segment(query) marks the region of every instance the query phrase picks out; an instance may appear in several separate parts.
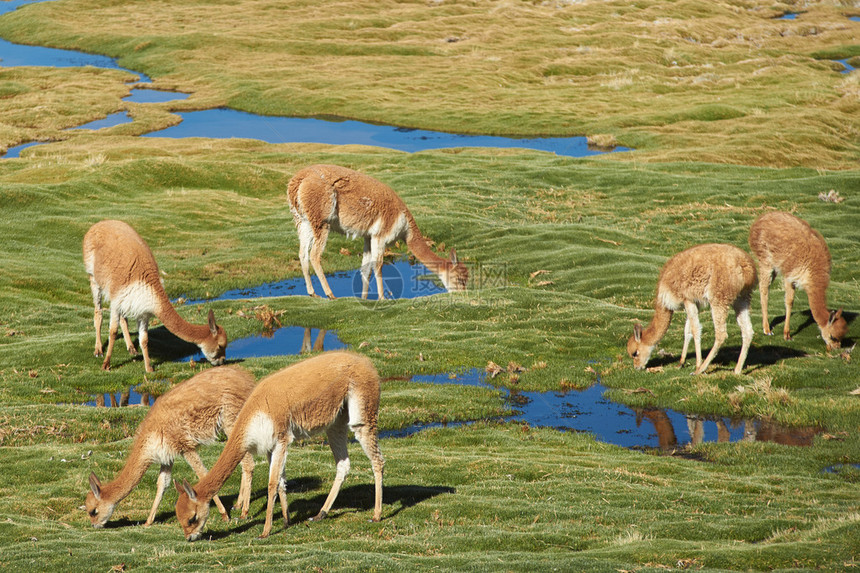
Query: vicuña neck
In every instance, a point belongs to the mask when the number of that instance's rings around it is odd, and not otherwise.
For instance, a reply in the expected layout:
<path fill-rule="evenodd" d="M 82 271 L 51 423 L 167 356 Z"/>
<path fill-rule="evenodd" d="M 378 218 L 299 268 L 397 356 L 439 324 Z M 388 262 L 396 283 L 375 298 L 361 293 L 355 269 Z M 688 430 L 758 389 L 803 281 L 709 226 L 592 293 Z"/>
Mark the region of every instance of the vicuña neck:
<path fill-rule="evenodd" d="M 407 213 L 409 224 L 406 241 L 407 245 L 410 250 L 419 261 L 430 270 L 438 274 L 450 264 L 448 260 L 437 255 L 428 244 L 427 240 L 423 236 L 420 230 L 411 215 Z"/>
<path fill-rule="evenodd" d="M 158 315 L 159 319 L 169 331 L 186 342 L 197 344 L 208 337 L 211 333 L 208 324 L 203 324 L 199 325 L 189 323 L 182 318 L 166 297 L 161 303 Z"/>
<path fill-rule="evenodd" d="M 673 311 L 667 309 L 659 303 L 655 305 L 655 312 L 654 316 L 649 324 L 642 333 L 642 343 L 650 346 L 654 346 L 661 340 L 668 330 L 673 313 Z"/>
<path fill-rule="evenodd" d="M 828 324 L 830 317 L 830 313 L 827 307 L 825 289 L 811 289 L 807 288 L 807 293 L 811 312 L 815 321 L 819 327 L 823 327 Z"/>
<path fill-rule="evenodd" d="M 102 498 L 113 500 L 115 504 L 128 496 L 133 489 L 139 484 L 152 461 L 143 458 L 143 450 L 145 443 L 145 439 L 135 440 L 133 445 L 126 463 L 120 472 L 112 481 L 102 484 L 100 494 Z"/>
<path fill-rule="evenodd" d="M 243 433 L 234 428 L 220 456 L 209 471 L 194 488 L 199 499 L 210 500 L 215 496 L 236 468 L 246 453 L 241 445 Z"/>

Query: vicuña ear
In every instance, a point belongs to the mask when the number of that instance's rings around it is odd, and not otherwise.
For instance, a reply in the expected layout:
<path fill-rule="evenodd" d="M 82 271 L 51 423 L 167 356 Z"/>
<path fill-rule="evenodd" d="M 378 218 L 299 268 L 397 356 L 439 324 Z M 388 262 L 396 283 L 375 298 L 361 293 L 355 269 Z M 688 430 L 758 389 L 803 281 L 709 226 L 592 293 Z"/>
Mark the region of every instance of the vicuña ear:
<path fill-rule="evenodd" d="M 101 484 L 99 479 L 93 471 L 89 477 L 89 482 L 91 490 L 96 499 L 99 500 L 100 496 Z"/>
<path fill-rule="evenodd" d="M 459 263 L 457 258 L 455 249 L 451 248 L 450 258 L 450 262 L 455 265 Z"/>
<path fill-rule="evenodd" d="M 832 324 L 841 317 L 843 308 L 842 310 L 841 307 L 839 310 L 831 311 L 829 317 L 828 324 Z"/>
<path fill-rule="evenodd" d="M 197 502 L 197 497 L 195 492 L 191 486 L 188 482 L 187 479 L 183 478 L 181 485 L 174 480 L 174 485 L 179 493 L 185 493 L 193 502 Z"/>
<path fill-rule="evenodd" d="M 212 309 L 209 309 L 208 318 L 208 325 L 212 336 L 217 336 L 217 325 L 215 321 L 214 313 Z"/>
<path fill-rule="evenodd" d="M 643 333 L 642 325 L 639 323 L 635 323 L 634 326 L 634 338 L 636 342 L 641 342 L 642 333 Z"/>

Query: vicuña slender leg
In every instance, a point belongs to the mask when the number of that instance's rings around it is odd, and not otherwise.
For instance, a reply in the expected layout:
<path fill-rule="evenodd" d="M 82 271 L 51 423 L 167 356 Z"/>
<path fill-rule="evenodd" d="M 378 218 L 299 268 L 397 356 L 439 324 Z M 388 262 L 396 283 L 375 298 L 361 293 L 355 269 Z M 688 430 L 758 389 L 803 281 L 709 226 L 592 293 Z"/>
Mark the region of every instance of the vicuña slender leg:
<path fill-rule="evenodd" d="M 341 413 L 338 420 L 330 427 L 326 433 L 335 460 L 336 470 L 336 475 L 331 489 L 323 506 L 317 516 L 312 519 L 314 521 L 324 519 L 328 514 L 338 494 L 343 482 L 350 470 L 350 464 L 347 443 L 348 435 L 346 422 L 349 414 Z"/>
<path fill-rule="evenodd" d="M 750 309 L 751 305 L 749 297 L 745 299 L 738 299 L 735 303 L 736 320 L 741 331 L 742 339 L 742 347 L 737 364 L 734 370 L 735 375 L 741 375 L 754 333 L 754 329 L 750 317 Z"/>
<path fill-rule="evenodd" d="M 110 320 L 107 351 L 105 352 L 102 367 L 103 370 L 109 370 L 112 353 L 117 334 L 119 319 L 117 311 L 112 306 L 110 316 Z"/>
<path fill-rule="evenodd" d="M 698 372 L 702 362 L 701 341 L 702 326 L 699 317 L 699 310 L 695 302 L 689 301 L 685 301 L 684 305 L 687 318 L 685 325 L 685 337 L 684 354 L 685 358 L 688 345 L 687 332 L 689 323 L 689 330 L 694 342 L 694 346 L 696 358 L 696 371 Z"/>
<path fill-rule="evenodd" d="M 129 330 L 128 321 L 126 317 L 122 316 L 120 318 L 120 325 L 125 343 L 128 351 L 131 356 L 136 356 L 138 352 L 133 343 L 130 334 Z"/>
<path fill-rule="evenodd" d="M 255 463 L 252 455 L 248 452 L 244 457 L 241 463 L 242 467 L 242 473 L 240 487 L 237 501 L 234 507 L 239 507 L 241 512 L 240 518 L 245 520 L 248 516 L 250 502 L 250 498 L 252 486 L 252 476 Z"/>
<path fill-rule="evenodd" d="M 727 329 L 726 325 L 727 309 L 720 305 L 712 305 L 712 315 L 715 333 L 715 339 L 714 344 L 704 361 L 697 369 L 695 374 L 700 374 L 704 372 L 717 354 L 727 337 Z"/>
<path fill-rule="evenodd" d="M 273 523 L 273 511 L 274 501 L 276 494 L 280 499 L 285 525 L 289 525 L 288 507 L 285 490 L 285 486 L 283 475 L 286 459 L 288 445 L 290 440 L 287 438 L 278 441 L 271 453 L 269 455 L 269 475 L 266 517 L 263 531 L 260 537 L 265 539 L 270 534 Z"/>
<path fill-rule="evenodd" d="M 759 268 L 759 286 L 762 315 L 762 321 L 763 331 L 765 335 L 772 335 L 773 333 L 770 326 L 768 312 L 769 290 L 771 284 L 775 277 L 775 270 L 763 266 Z"/>
<path fill-rule="evenodd" d="M 165 490 L 170 485 L 170 478 L 172 471 L 173 464 L 161 465 L 156 484 L 157 485 L 155 498 L 150 512 L 144 525 L 148 526 L 152 525 L 156 516 L 158 506 L 163 498 Z"/>
<path fill-rule="evenodd" d="M 297 225 L 300 244 L 299 253 L 300 264 L 306 284 L 307 293 L 311 296 L 316 296 L 314 290 L 310 274 L 310 249 L 314 239 L 313 229 L 308 221 L 302 220 Z"/>
<path fill-rule="evenodd" d="M 360 271 L 362 280 L 362 299 L 367 299 L 369 291 L 369 286 L 370 276 L 373 270 L 373 262 L 371 244 L 371 239 L 369 236 L 364 238 L 364 243 L 361 267 Z"/>
<path fill-rule="evenodd" d="M 94 315 L 93 320 L 95 331 L 95 337 L 94 356 L 99 357 L 103 356 L 103 347 L 101 339 L 102 313 L 102 293 L 100 288 L 95 281 L 94 277 L 90 276 L 90 282 L 94 306 Z"/>
<path fill-rule="evenodd" d="M 314 230 L 314 239 L 310 251 L 310 262 L 318 278 L 327 297 L 331 300 L 335 298 L 328 283 L 322 268 L 321 261 L 321 257 L 326 245 L 330 227 L 329 223 L 323 223 L 320 228 Z"/>
<path fill-rule="evenodd" d="M 377 523 L 381 518 L 382 502 L 382 490 L 384 466 L 384 459 L 379 448 L 378 441 L 378 436 L 375 429 L 365 425 L 354 429 L 355 435 L 365 453 L 371 462 L 375 483 L 375 497 L 374 512 L 372 520 Z"/>
<path fill-rule="evenodd" d="M 792 340 L 790 332 L 790 317 L 796 290 L 794 284 L 789 280 L 787 278 L 784 282 L 785 296 L 785 311 L 784 334 L 784 340 Z"/>
<path fill-rule="evenodd" d="M 138 331 L 139 341 L 144 360 L 145 370 L 147 372 L 153 372 L 154 370 L 151 364 L 148 346 L 148 319 L 140 319 L 138 323 Z"/>
<path fill-rule="evenodd" d="M 383 259 L 385 247 L 385 243 L 380 238 L 371 239 L 371 256 L 373 269 L 376 279 L 379 300 L 385 299 L 384 287 L 382 273 Z"/>

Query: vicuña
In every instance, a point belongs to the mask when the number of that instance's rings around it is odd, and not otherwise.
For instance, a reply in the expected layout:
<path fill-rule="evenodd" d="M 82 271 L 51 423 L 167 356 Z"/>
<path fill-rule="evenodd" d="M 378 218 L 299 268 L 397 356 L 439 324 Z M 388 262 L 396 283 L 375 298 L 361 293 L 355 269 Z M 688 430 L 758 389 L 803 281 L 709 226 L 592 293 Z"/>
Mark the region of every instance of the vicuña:
<path fill-rule="evenodd" d="M 828 350 L 841 348 L 841 340 L 847 333 L 847 323 L 842 314 L 842 309 L 831 311 L 827 309 L 826 294 L 831 274 L 831 256 L 824 238 L 805 221 L 786 212 L 771 212 L 760 216 L 751 226 L 749 244 L 759 263 L 759 283 L 763 330 L 766 335 L 773 335 L 768 318 L 768 297 L 770 285 L 778 273 L 783 275 L 785 295 L 785 317 L 783 333 L 785 340 L 791 340 L 790 319 L 796 288 L 806 289 L 811 312 Z"/>
<path fill-rule="evenodd" d="M 102 322 L 102 299 L 110 301 L 110 324 L 107 350 L 104 354 L 103 369 L 108 371 L 119 324 L 130 355 L 137 354 L 129 333 L 127 319 L 137 320 L 140 347 L 143 354 L 145 371 L 152 372 L 148 346 L 148 326 L 151 319 L 156 316 L 169 331 L 183 340 L 198 345 L 208 361 L 214 365 L 224 364 L 227 339 L 224 329 L 216 324 L 213 312 L 209 310 L 207 326 L 187 323 L 176 311 L 167 297 L 154 256 L 146 243 L 131 226 L 121 221 L 106 220 L 95 224 L 87 232 L 83 241 L 83 259 L 90 281 L 94 306 L 95 356 L 102 356 L 101 326 Z"/>
<path fill-rule="evenodd" d="M 263 379 L 245 403 L 222 453 L 209 472 L 193 488 L 185 479 L 181 484 L 174 482 L 179 494 L 176 506 L 177 518 L 186 538 L 191 541 L 199 538 L 207 520 L 210 501 L 247 452 L 268 456 L 270 462 L 266 519 L 261 537 L 266 537 L 271 533 L 275 494 L 279 497 L 285 525 L 290 525 L 284 471 L 288 447 L 294 440 L 307 438 L 320 432 L 325 432 L 336 462 L 336 476 L 327 498 L 315 520 L 326 518 L 350 469 L 347 444 L 348 428 L 352 430 L 371 463 L 375 481 L 375 501 L 373 521 L 381 519 L 382 483 L 384 460 L 378 446 L 377 420 L 380 395 L 379 377 L 370 360 L 360 355 L 348 352 L 329 352 L 312 357 L 277 372 Z"/>
<path fill-rule="evenodd" d="M 696 374 L 704 373 L 727 337 L 726 323 L 729 307 L 733 307 L 742 336 L 742 346 L 734 374 L 741 374 L 753 335 L 750 314 L 751 294 L 756 282 L 755 263 L 747 253 L 734 246 L 722 244 L 706 244 L 693 247 L 675 255 L 665 263 L 659 275 L 654 306 L 655 315 L 645 330 L 637 323 L 627 345 L 628 354 L 633 358 L 635 369 L 645 369 L 654 348 L 667 332 L 674 311 L 685 309 L 686 315 L 684 343 L 680 363 L 685 364 L 690 338 L 694 340 L 696 356 Z M 715 343 L 703 362 L 701 355 L 701 324 L 699 320 L 699 308 L 710 305 L 715 332 Z"/>
<path fill-rule="evenodd" d="M 207 370 L 178 385 L 157 399 L 137 429 L 128 458 L 123 468 L 113 481 L 102 483 L 94 472 L 89 476 L 90 490 L 86 495 L 85 508 L 94 527 L 102 528 L 112 515 L 118 503 L 138 485 L 151 464 L 159 464 L 156 495 L 145 525 L 151 525 L 170 479 L 175 458 L 181 454 L 200 478 L 208 472 L 197 451 L 200 445 L 215 442 L 220 431 L 231 436 L 238 413 L 255 386 L 254 376 L 238 366 L 225 366 Z M 242 478 L 236 505 L 241 506 L 242 518 L 247 517 L 250 500 L 252 471 L 254 467 L 253 457 L 249 453 L 242 461 Z M 214 500 L 223 518 L 228 519 L 227 512 L 217 496 Z"/>
<path fill-rule="evenodd" d="M 309 262 L 313 267 L 327 297 L 334 298 L 321 266 L 321 258 L 331 229 L 352 237 L 364 237 L 364 244 L 361 268 L 362 286 L 362 298 L 367 299 L 371 270 L 374 274 L 380 299 L 385 298 L 381 270 L 386 246 L 396 240 L 405 238 L 407 246 L 417 259 L 431 271 L 437 274 L 448 291 L 464 291 L 468 280 L 468 269 L 457 260 L 456 253 L 452 248 L 450 259 L 441 258 L 435 254 L 421 233 L 413 217 L 403 201 L 389 186 L 369 176 L 347 168 L 331 165 L 313 165 L 297 172 L 288 184 L 290 207 L 298 233 L 300 243 L 299 257 L 309 296 L 315 296 L 309 270 Z"/>

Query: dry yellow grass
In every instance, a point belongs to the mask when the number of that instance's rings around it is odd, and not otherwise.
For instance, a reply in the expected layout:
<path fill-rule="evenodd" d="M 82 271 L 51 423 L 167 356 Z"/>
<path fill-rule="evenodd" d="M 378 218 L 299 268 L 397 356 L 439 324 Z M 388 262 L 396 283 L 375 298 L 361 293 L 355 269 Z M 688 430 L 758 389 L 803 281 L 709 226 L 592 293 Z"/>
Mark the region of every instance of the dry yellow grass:
<path fill-rule="evenodd" d="M 545 2 L 479 1 L 465 3 L 440 0 L 405 2 L 360 0 L 330 3 L 241 0 L 215 7 L 205 2 L 139 3 L 68 0 L 39 4 L 0 20 L 0 35 L 15 40 L 82 49 L 122 57 L 121 64 L 150 74 L 157 86 L 194 92 L 188 101 L 172 105 L 178 109 L 224 105 L 264 114 L 305 116 L 327 114 L 445 131 L 538 135 L 601 135 L 638 149 L 636 160 L 686 160 L 778 166 L 802 165 L 827 169 L 856 167 L 859 157 L 860 103 L 857 74 L 839 74 L 837 65 L 814 57 L 825 52 L 845 57 L 858 54 L 858 23 L 849 20 L 850 9 L 833 2 L 807 2 L 795 21 L 774 18 L 795 6 L 761 0 L 700 2 L 620 1 Z M 148 129 L 172 116 L 135 109 Z"/>

